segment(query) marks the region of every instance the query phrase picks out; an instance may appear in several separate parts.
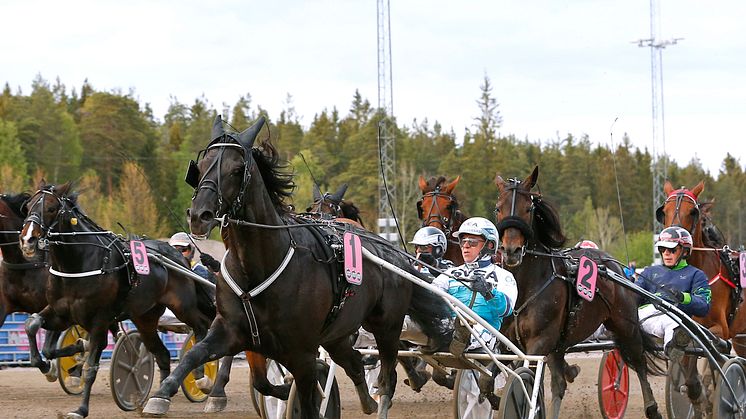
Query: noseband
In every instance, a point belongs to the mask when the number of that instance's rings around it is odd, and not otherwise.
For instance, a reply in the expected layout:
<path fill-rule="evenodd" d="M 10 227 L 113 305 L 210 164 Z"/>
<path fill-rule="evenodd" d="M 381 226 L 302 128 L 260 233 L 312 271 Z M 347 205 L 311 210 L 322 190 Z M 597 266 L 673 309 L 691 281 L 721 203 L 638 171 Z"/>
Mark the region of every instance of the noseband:
<path fill-rule="evenodd" d="M 523 190 L 519 188 L 522 182 L 514 177 L 508 180 L 509 184 L 504 188 L 512 194 L 511 209 L 510 215 L 500 220 L 496 226 L 499 234 L 502 238 L 504 231 L 508 228 L 515 228 L 521 231 L 527 241 L 533 236 L 533 230 L 531 226 L 533 222 L 536 204 L 541 200 L 541 194 Z M 529 195 L 531 201 L 531 205 L 529 209 L 529 222 L 525 221 L 523 218 L 516 214 L 516 199 L 518 194 L 522 194 Z M 498 212 L 497 206 L 494 212 Z M 523 247 L 525 248 L 525 243 Z"/>
<path fill-rule="evenodd" d="M 226 142 L 217 141 L 210 145 L 203 151 L 205 155 L 212 149 L 218 149 L 219 153 L 217 157 L 208 168 L 196 185 L 192 200 L 194 200 L 199 192 L 203 189 L 213 191 L 217 196 L 218 206 L 216 211 L 215 218 L 219 218 L 223 215 L 234 217 L 241 208 L 243 201 L 243 197 L 248 186 L 251 176 L 250 170 L 253 165 L 254 161 L 250 156 L 251 150 L 238 143 Z M 239 192 L 228 208 L 225 214 L 221 213 L 224 201 L 222 193 L 221 182 L 222 177 L 220 169 L 224 152 L 228 147 L 240 149 L 243 152 L 244 168 L 241 184 L 239 188 Z M 191 161 L 187 175 L 187 179 L 192 178 L 196 178 L 195 171 L 198 176 L 198 171 L 196 163 Z M 206 178 L 214 167 L 217 172 L 216 181 Z M 230 134 L 225 134 L 221 139 L 226 137 L 238 141 Z"/>
<path fill-rule="evenodd" d="M 61 215 L 68 211 L 64 202 L 68 199 L 64 197 L 59 197 L 53 193 L 53 188 L 48 189 L 42 189 L 36 192 L 35 196 L 39 195 L 38 199 L 32 204 L 27 216 L 24 221 L 24 223 L 34 223 L 38 225 L 42 231 L 42 235 L 46 236 L 48 232 L 58 224 Z M 43 217 L 44 211 L 45 195 L 49 195 L 55 198 L 59 202 L 60 207 L 53 221 L 49 226 L 45 226 Z M 38 204 L 41 207 L 39 212 L 34 212 L 33 210 Z M 34 200 L 33 196 L 30 200 Z"/>
<path fill-rule="evenodd" d="M 680 211 L 681 204 L 685 198 L 693 204 L 696 211 L 691 227 L 688 231 L 693 232 L 699 220 L 700 214 L 700 209 L 696 198 L 689 189 L 681 188 L 670 193 L 664 203 L 656 211 L 656 218 L 660 223 L 664 223 L 665 219 L 665 215 L 664 208 L 667 203 L 675 200 L 675 209 L 672 221 L 672 225 L 677 225 L 687 228 L 681 224 L 682 221 Z"/>

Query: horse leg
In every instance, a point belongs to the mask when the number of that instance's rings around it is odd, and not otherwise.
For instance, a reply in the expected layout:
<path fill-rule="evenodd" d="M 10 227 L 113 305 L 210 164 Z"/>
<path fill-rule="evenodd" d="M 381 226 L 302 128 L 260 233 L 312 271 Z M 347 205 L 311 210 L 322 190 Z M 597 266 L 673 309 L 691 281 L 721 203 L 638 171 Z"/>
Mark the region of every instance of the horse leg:
<path fill-rule="evenodd" d="M 157 326 L 158 320 L 163 310 L 161 306 L 157 306 L 140 316 L 132 317 L 132 320 L 139 332 L 145 346 L 154 357 L 160 371 L 160 383 L 170 374 L 170 353 L 158 335 L 157 330 Z"/>
<path fill-rule="evenodd" d="M 547 364 L 550 370 L 551 376 L 552 407 L 550 417 L 557 419 L 560 417 L 560 413 L 561 405 L 567 386 L 565 378 L 565 368 L 566 362 L 564 359 L 564 353 L 552 352 L 547 357 Z"/>
<path fill-rule="evenodd" d="M 37 367 L 46 377 L 48 381 L 52 382 L 56 380 L 58 373 L 56 369 L 56 364 L 42 359 L 38 349 L 38 344 L 36 338 L 38 330 L 44 326 L 46 317 L 50 312 L 49 306 L 47 306 L 39 313 L 35 313 L 29 316 L 25 323 L 25 329 L 29 343 L 30 355 L 30 363 L 32 367 Z"/>
<path fill-rule="evenodd" d="M 350 339 L 347 337 L 323 345 L 328 352 L 333 361 L 344 369 L 346 374 L 351 380 L 355 386 L 357 394 L 360 400 L 362 411 L 366 414 L 370 414 L 374 412 L 378 409 L 378 403 L 370 396 L 365 379 L 365 374 L 361 354 L 351 346 Z"/>
<path fill-rule="evenodd" d="M 288 362 L 288 368 L 294 378 L 295 385 L 301 408 L 300 415 L 301 419 L 319 419 L 319 412 L 316 406 L 316 402 L 320 397 L 318 387 L 316 363 L 316 356 L 315 352 L 299 354 Z"/>
<path fill-rule="evenodd" d="M 378 408 L 378 419 L 386 419 L 391 405 L 395 390 L 397 374 L 396 370 L 398 347 L 399 343 L 398 336 L 400 332 L 401 326 L 393 330 L 386 336 L 379 334 L 376 335 L 376 339 L 381 363 L 381 371 L 378 378 L 378 382 L 380 401 Z"/>
<path fill-rule="evenodd" d="M 189 373 L 196 367 L 229 354 L 234 354 L 243 349 L 244 341 L 227 330 L 223 317 L 217 317 L 205 338 L 196 344 L 185 355 L 174 370 L 166 379 L 162 381 L 159 390 L 148 401 L 143 411 L 144 414 L 163 415 L 167 412 L 170 406 L 170 398 L 179 390 L 180 384 Z"/>
<path fill-rule="evenodd" d="M 707 402 L 705 393 L 703 389 L 702 381 L 700 380 L 697 368 L 697 359 L 691 356 L 685 355 L 682 359 L 681 363 L 686 375 L 687 396 L 692 404 L 694 411 L 694 417 L 704 417 Z"/>
<path fill-rule="evenodd" d="M 68 413 L 65 418 L 70 419 L 74 419 L 87 417 L 89 413 L 89 406 L 91 390 L 96 378 L 101 354 L 107 343 L 107 323 L 101 322 L 105 326 L 100 327 L 94 326 L 89 334 L 90 351 L 87 356 L 83 367 L 84 387 L 82 395 L 82 400 L 80 406 L 73 412 Z"/>
<path fill-rule="evenodd" d="M 247 351 L 246 356 L 251 369 L 253 387 L 263 395 L 277 398 L 283 400 L 287 400 L 289 395 L 292 384 L 273 385 L 267 378 L 267 361 L 265 357 L 258 353 Z"/>
<path fill-rule="evenodd" d="M 220 367 L 217 374 L 215 382 L 209 394 L 204 410 L 205 413 L 213 413 L 223 411 L 227 405 L 227 397 L 225 391 L 225 387 L 230 380 L 230 373 L 234 356 L 226 356 L 221 359 Z M 251 370 L 253 373 L 253 368 Z"/>
<path fill-rule="evenodd" d="M 637 374 L 644 400 L 645 412 L 647 418 L 658 419 L 662 419 L 657 403 L 655 400 L 652 389 L 647 377 L 648 371 L 656 371 L 649 366 L 647 357 L 646 352 L 654 352 L 654 344 L 651 338 L 646 336 L 640 327 L 634 327 L 630 334 L 630 328 L 626 319 L 620 319 L 616 325 L 617 320 L 612 318 L 612 323 L 607 325 L 608 329 L 614 333 L 615 340 L 624 360 Z"/>

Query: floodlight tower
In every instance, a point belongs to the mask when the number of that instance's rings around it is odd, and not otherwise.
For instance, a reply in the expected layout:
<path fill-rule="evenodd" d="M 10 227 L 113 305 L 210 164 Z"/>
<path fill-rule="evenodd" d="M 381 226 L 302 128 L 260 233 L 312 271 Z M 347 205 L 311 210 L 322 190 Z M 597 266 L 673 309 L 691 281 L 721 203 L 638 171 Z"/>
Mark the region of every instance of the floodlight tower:
<path fill-rule="evenodd" d="M 378 226 L 380 235 L 391 242 L 397 242 L 396 226 L 390 210 L 390 201 L 395 201 L 396 189 L 393 182 L 395 175 L 395 142 L 393 116 L 391 42 L 390 25 L 390 7 L 389 0 L 377 0 L 377 63 L 378 85 L 378 109 L 385 114 L 379 125 L 378 139 L 381 152 L 381 173 L 379 177 L 379 211 Z"/>
<path fill-rule="evenodd" d="M 652 193 L 653 201 L 652 211 L 653 215 L 653 235 L 657 234 L 662 226 L 655 218 L 655 210 L 665 199 L 663 185 L 667 176 L 667 162 L 665 144 L 665 128 L 663 83 L 662 50 L 668 46 L 673 45 L 684 38 L 675 38 L 667 40 L 660 39 L 660 6 L 657 0 L 650 0 L 650 38 L 636 41 L 639 47 L 649 47 L 651 55 L 651 80 L 652 102 L 652 163 L 653 187 Z M 654 250 L 654 259 L 656 254 Z"/>

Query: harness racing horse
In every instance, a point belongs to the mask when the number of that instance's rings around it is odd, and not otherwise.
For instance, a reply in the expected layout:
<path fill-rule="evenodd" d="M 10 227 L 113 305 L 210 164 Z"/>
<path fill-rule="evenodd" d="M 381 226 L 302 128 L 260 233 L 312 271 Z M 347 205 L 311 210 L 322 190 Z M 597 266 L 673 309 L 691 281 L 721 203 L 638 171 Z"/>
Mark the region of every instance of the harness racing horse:
<path fill-rule="evenodd" d="M 419 181 L 419 187 L 423 195 L 417 203 L 418 218 L 422 221 L 421 227 L 429 226 L 436 227 L 445 233 L 448 243 L 444 258 L 451 261 L 457 266 L 463 264 L 463 258 L 458 241 L 453 239 L 452 233 L 457 231 L 467 217 L 459 210 L 459 204 L 453 191 L 460 180 L 460 175 L 449 184 L 444 176 L 432 177 L 427 180 L 421 175 Z"/>
<path fill-rule="evenodd" d="M 140 275 L 134 270 L 129 246 L 124 239 L 102 229 L 79 208 L 76 193 L 71 193 L 71 183 L 50 186 L 42 181 L 39 188 L 26 205 L 27 216 L 21 229 L 20 244 L 25 257 L 34 257 L 37 247 L 48 249 L 51 262 L 47 306 L 27 319 L 26 328 L 31 354 L 31 364 L 45 373 L 51 368 L 49 362 L 41 359 L 36 342 L 36 332 L 40 327 L 60 331 L 74 324 L 80 325 L 89 333 L 88 350 L 83 368 L 84 386 L 81 406 L 65 417 L 76 418 L 88 416 L 91 387 L 95 380 L 102 350 L 107 346 L 106 332 L 114 322 L 128 318 L 136 325 L 146 347 L 154 355 L 163 380 L 170 372 L 170 355 L 157 333 L 157 322 L 167 306 L 181 320 L 192 328 L 197 339 L 203 338 L 215 313 L 211 295 L 192 279 L 178 272 L 168 270 L 159 263 L 150 263 L 150 274 Z M 144 240 L 147 251 L 164 257 L 189 269 L 183 256 L 165 242 Z"/>
<path fill-rule="evenodd" d="M 228 250 L 221 266 L 222 277 L 217 288 L 218 314 L 205 339 L 193 347 L 146 405 L 144 413 L 163 415 L 187 372 L 210 359 L 248 349 L 275 360 L 288 368 L 296 383 L 303 419 L 318 418 L 319 412 L 313 403 L 319 400 L 316 377 L 316 359 L 319 346 L 323 346 L 335 362 L 342 367 L 355 384 L 364 412 L 371 413 L 379 408 L 379 417 L 386 417 L 396 382 L 395 364 L 399 339 L 404 316 L 407 311 L 433 340 L 434 350 L 448 344 L 450 315 L 441 300 L 433 294 L 381 269 L 367 260 L 363 261 L 364 277 L 360 285 L 346 286 L 341 300 L 336 301 L 333 289 L 339 277 L 336 258 L 314 225 L 334 225 L 332 221 L 305 224 L 291 213 L 283 198 L 290 196 L 293 185 L 292 177 L 283 173 L 284 165 L 274 147 L 268 140 L 254 148 L 254 142 L 265 121 L 263 117 L 242 133 L 225 132 L 219 115 L 213 127 L 211 140 L 207 148 L 198 154 L 198 163 L 191 161 L 186 180 L 195 190 L 190 210 L 191 232 L 195 237 L 206 237 L 215 226 L 222 226 L 221 234 Z M 379 406 L 367 392 L 361 354 L 352 348 L 351 336 L 361 325 L 375 335 L 382 363 L 379 385 L 382 393 Z M 409 272 L 416 272 L 403 257 L 375 235 L 360 232 L 361 243 L 366 249 Z"/>
<path fill-rule="evenodd" d="M 681 188 L 675 190 L 670 182 L 666 181 L 664 185 L 664 191 L 667 197 L 665 201 L 656 211 L 656 219 L 666 227 L 676 225 L 688 229 L 692 235 L 693 248 L 687 262 L 703 271 L 709 280 L 711 291 L 711 307 L 709 313 L 703 318 L 696 317 L 695 320 L 712 331 L 715 335 L 725 339 L 732 339 L 735 351 L 741 356 L 746 356 L 746 306 L 742 301 L 742 292 L 736 271 L 730 269 L 729 253 L 726 248 L 722 235 L 712 223 L 710 216 L 703 216 L 711 207 L 712 203 L 700 205 L 697 199 L 704 189 L 704 182 L 699 182 L 693 189 Z"/>
<path fill-rule="evenodd" d="M 506 182 L 498 175 L 495 180 L 499 193 L 496 209 L 497 227 L 502 244 L 504 266 L 515 276 L 518 287 L 518 298 L 513 316 L 506 319 L 501 331 L 528 354 L 548 356 L 547 363 L 551 371 L 552 417 L 559 418 L 561 404 L 568 382 L 572 382 L 579 372 L 578 366 L 569 366 L 563 358 L 567 349 L 589 337 L 602 323 L 610 330 L 625 362 L 637 372 L 643 394 L 647 418 L 661 418 L 647 377 L 647 373 L 662 374 L 660 368 L 653 362 L 655 345 L 651 337 L 641 330 L 638 320 L 637 295 L 602 276 L 606 268 L 623 275 L 622 266 L 603 252 L 595 249 L 578 249 L 586 256 L 594 260 L 599 266 L 605 264 L 605 269 L 600 269 L 594 298 L 590 302 L 577 296 L 572 277 L 574 257 L 557 251 L 564 244 L 565 239 L 555 207 L 532 189 L 536 184 L 538 176 L 538 165 L 525 180 L 510 179 Z"/>
<path fill-rule="evenodd" d="M 345 219 L 353 221 L 360 227 L 365 228 L 360 215 L 360 209 L 353 203 L 344 200 L 344 195 L 348 187 L 345 182 L 334 194 L 326 193 L 321 195 L 318 185 L 314 184 L 313 191 L 313 196 L 314 202 L 306 210 L 307 213 L 314 214 L 319 214 L 323 217 L 329 217 L 339 219 L 337 220 Z"/>

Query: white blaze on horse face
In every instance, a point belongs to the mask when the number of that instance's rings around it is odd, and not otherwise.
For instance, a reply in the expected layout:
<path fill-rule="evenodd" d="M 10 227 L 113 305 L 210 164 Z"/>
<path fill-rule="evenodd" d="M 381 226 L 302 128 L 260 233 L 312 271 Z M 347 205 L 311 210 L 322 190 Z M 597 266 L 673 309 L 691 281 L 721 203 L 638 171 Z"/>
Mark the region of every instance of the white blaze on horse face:
<path fill-rule="evenodd" d="M 33 236 L 33 226 L 35 222 L 31 221 L 26 231 L 26 234 L 22 237 L 22 241 L 23 243 L 27 243 Z"/>

